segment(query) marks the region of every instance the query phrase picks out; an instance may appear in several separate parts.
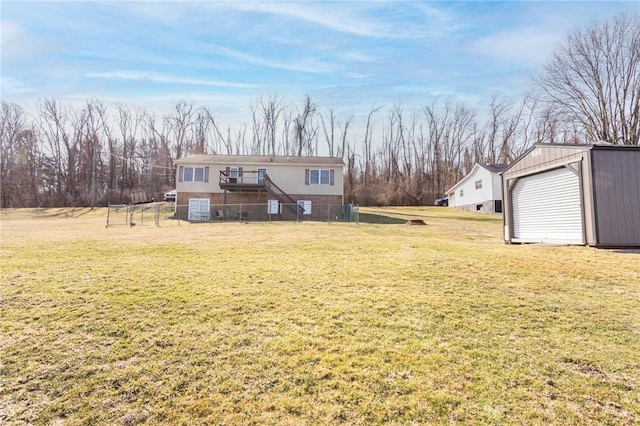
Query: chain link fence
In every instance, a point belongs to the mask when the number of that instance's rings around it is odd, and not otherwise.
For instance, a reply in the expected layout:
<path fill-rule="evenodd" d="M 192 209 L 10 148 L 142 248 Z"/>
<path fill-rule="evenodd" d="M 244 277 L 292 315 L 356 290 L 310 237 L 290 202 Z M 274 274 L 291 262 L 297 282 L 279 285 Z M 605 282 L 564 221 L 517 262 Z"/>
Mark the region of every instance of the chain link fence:
<path fill-rule="evenodd" d="M 276 203 L 274 204 L 229 204 L 205 206 L 187 205 L 179 205 L 175 206 L 174 218 L 194 222 L 219 222 L 226 221 L 249 222 L 257 222 L 294 221 L 298 222 L 307 221 L 338 222 L 359 222 L 359 207 L 354 205 L 330 204 L 294 204 Z"/>

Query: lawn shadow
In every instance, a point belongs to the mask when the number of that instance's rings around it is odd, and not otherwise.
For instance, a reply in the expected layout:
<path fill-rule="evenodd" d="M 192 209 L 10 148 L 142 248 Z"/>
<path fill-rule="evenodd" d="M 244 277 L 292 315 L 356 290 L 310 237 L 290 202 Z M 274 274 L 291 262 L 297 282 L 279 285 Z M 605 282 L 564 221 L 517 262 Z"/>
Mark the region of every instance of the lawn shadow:
<path fill-rule="evenodd" d="M 38 209 L 34 212 L 34 216 L 38 216 L 48 218 L 60 217 L 69 218 L 75 218 L 83 216 L 95 210 L 97 208 L 83 207 L 78 207 L 76 208 L 60 208 L 55 211 L 49 211 L 52 209 Z"/>
<path fill-rule="evenodd" d="M 405 219 L 377 214 L 363 213 L 359 213 L 359 222 L 364 223 L 387 224 L 404 224 L 408 221 Z"/>
<path fill-rule="evenodd" d="M 475 215 L 459 215 L 448 217 L 443 217 L 443 219 L 450 219 L 458 221 L 464 221 L 485 222 L 491 222 L 496 221 L 496 222 L 501 220 L 501 215 L 483 214 L 477 214 Z"/>

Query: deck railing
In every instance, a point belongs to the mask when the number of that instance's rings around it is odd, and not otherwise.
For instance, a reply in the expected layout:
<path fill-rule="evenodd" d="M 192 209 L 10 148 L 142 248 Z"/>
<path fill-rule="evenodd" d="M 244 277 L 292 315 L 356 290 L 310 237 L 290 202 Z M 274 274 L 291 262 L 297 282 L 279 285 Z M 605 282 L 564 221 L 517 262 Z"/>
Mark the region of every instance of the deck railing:
<path fill-rule="evenodd" d="M 264 185 L 266 173 L 262 171 L 243 171 L 242 172 L 234 171 L 220 171 L 220 184 L 226 185 L 230 184 L 247 185 Z"/>

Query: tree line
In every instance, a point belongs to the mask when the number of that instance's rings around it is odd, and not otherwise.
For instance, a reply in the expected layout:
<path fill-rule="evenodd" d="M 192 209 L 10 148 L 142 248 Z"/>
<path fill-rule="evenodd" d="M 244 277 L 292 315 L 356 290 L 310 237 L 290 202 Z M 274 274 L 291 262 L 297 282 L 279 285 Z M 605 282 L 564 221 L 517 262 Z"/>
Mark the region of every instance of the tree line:
<path fill-rule="evenodd" d="M 621 14 L 608 21 L 595 21 L 583 29 L 574 31 L 554 53 L 540 74 L 534 77 L 536 91 L 515 102 L 495 95 L 482 111 L 474 110 L 450 98 L 431 98 L 421 107 L 407 110 L 401 105 L 382 106 L 372 105 L 365 116 L 356 120 L 352 114 L 342 114 L 334 108 L 319 106 L 307 95 L 300 104 L 290 104 L 276 94 L 258 97 L 249 105 L 250 121 L 234 128 L 218 121 L 210 107 L 179 100 L 166 115 L 124 105 L 108 105 L 99 100 L 87 100 L 82 107 L 73 107 L 54 99 L 43 99 L 30 114 L 18 103 L 2 101 L 0 113 L 0 207 L 98 206 L 129 201 L 130 192 L 142 190 L 156 199 L 165 191 L 175 187 L 175 160 L 191 154 L 220 154 L 310 156 L 325 155 L 341 157 L 345 163 L 345 202 L 367 205 L 425 205 L 440 196 L 477 163 L 509 163 L 536 142 L 557 143 L 588 143 L 604 141 L 614 144 L 640 145 L 640 14 Z"/>

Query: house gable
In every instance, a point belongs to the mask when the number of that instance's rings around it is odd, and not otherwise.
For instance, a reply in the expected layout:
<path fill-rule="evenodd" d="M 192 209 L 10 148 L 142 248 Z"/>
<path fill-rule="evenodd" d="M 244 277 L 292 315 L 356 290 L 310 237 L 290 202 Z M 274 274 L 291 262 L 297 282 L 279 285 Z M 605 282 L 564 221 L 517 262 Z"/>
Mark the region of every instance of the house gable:
<path fill-rule="evenodd" d="M 474 210 L 495 212 L 495 200 L 502 200 L 501 179 L 499 173 L 506 166 L 501 164 L 493 164 L 485 165 L 476 163 L 470 172 L 447 191 L 450 206 Z"/>

